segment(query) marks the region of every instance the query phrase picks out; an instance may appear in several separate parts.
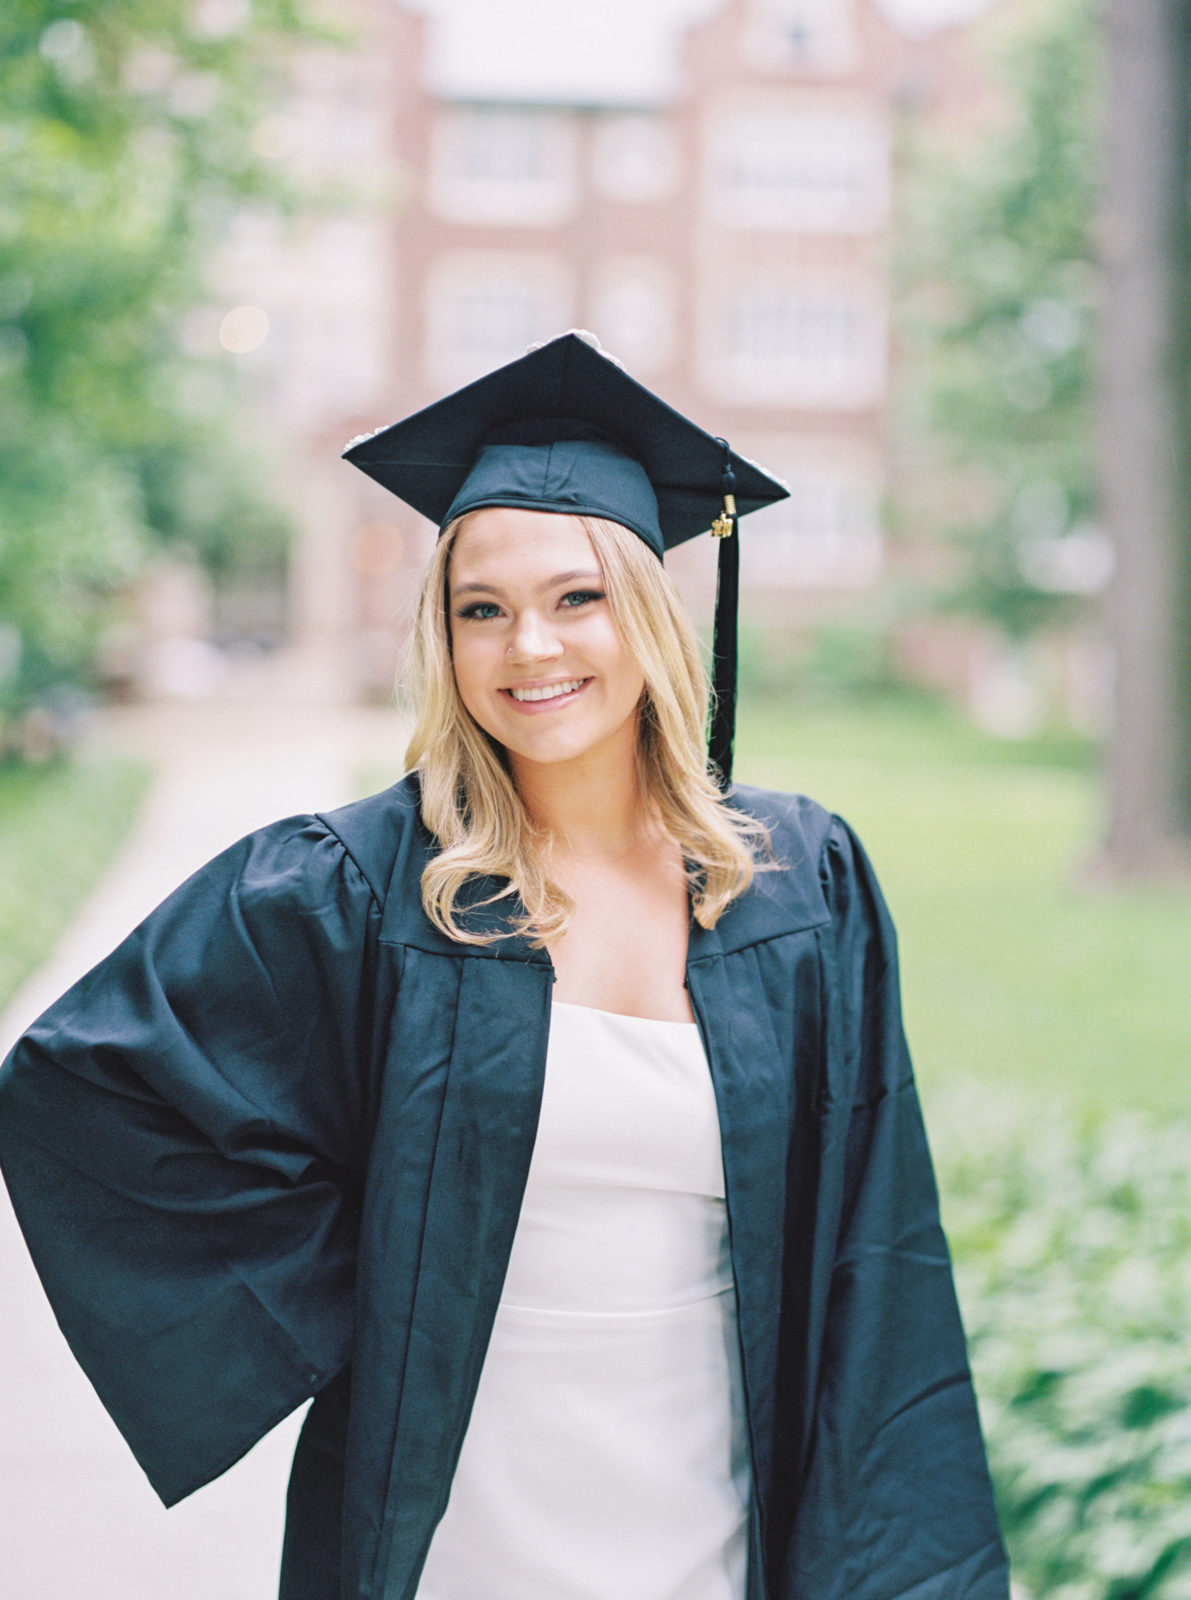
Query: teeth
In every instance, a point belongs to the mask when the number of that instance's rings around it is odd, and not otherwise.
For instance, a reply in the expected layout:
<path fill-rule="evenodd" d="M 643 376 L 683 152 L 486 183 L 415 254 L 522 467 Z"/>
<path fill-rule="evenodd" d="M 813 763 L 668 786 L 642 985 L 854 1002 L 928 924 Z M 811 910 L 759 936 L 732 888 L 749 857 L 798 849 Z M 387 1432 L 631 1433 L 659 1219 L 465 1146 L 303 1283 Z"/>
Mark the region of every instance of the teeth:
<path fill-rule="evenodd" d="M 514 688 L 510 691 L 513 697 L 520 702 L 549 700 L 578 690 L 585 680 L 569 680 L 569 681 L 539 688 Z"/>

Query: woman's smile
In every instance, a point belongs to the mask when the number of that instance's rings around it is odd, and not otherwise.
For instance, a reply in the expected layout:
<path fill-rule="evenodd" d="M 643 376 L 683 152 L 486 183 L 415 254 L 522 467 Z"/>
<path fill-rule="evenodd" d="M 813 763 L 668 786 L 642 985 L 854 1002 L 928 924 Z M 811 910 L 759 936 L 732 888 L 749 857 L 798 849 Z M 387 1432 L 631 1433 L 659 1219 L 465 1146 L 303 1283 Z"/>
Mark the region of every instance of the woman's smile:
<path fill-rule="evenodd" d="M 519 684 L 501 690 L 502 694 L 508 695 L 521 710 L 534 713 L 559 709 L 563 704 L 573 702 L 594 679 L 589 676 L 572 678 L 545 684 Z"/>

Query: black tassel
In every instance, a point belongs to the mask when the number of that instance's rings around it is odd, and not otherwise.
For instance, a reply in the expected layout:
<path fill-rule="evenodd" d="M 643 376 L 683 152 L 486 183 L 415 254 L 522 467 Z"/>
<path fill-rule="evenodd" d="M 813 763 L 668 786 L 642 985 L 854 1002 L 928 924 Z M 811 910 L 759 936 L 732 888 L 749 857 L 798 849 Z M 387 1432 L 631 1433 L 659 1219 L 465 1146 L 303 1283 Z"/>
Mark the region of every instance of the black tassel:
<path fill-rule="evenodd" d="M 713 649 L 712 698 L 708 751 L 710 771 L 724 792 L 731 786 L 732 777 L 737 685 L 739 562 L 738 520 L 735 502 L 735 479 L 727 442 L 720 440 L 724 450 L 722 481 L 724 509 L 713 525 L 712 533 L 719 540 L 719 551 Z"/>

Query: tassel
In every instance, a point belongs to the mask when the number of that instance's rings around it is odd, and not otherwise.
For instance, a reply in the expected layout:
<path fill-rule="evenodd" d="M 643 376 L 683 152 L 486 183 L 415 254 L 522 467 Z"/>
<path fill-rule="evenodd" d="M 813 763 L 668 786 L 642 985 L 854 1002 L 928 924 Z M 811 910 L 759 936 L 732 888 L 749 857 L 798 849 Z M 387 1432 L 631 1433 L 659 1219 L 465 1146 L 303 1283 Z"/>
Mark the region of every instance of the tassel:
<path fill-rule="evenodd" d="M 710 771 L 722 790 L 727 792 L 732 780 L 737 685 L 739 561 L 738 518 L 734 494 L 735 480 L 728 443 L 721 439 L 724 455 L 722 474 L 723 509 L 712 525 L 712 536 L 719 541 L 719 551 L 713 649 L 712 698 L 708 751 Z"/>

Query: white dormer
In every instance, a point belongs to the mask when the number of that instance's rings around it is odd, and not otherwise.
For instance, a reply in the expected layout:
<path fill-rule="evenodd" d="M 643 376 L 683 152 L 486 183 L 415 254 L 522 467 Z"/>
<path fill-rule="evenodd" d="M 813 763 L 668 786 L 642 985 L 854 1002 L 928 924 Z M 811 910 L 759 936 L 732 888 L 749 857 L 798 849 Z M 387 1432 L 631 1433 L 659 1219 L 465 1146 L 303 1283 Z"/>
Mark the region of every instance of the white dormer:
<path fill-rule="evenodd" d="M 746 60 L 755 69 L 776 74 L 787 74 L 793 70 L 829 76 L 850 72 L 857 64 L 859 43 L 857 33 L 855 0 L 752 0 L 741 43 Z"/>

